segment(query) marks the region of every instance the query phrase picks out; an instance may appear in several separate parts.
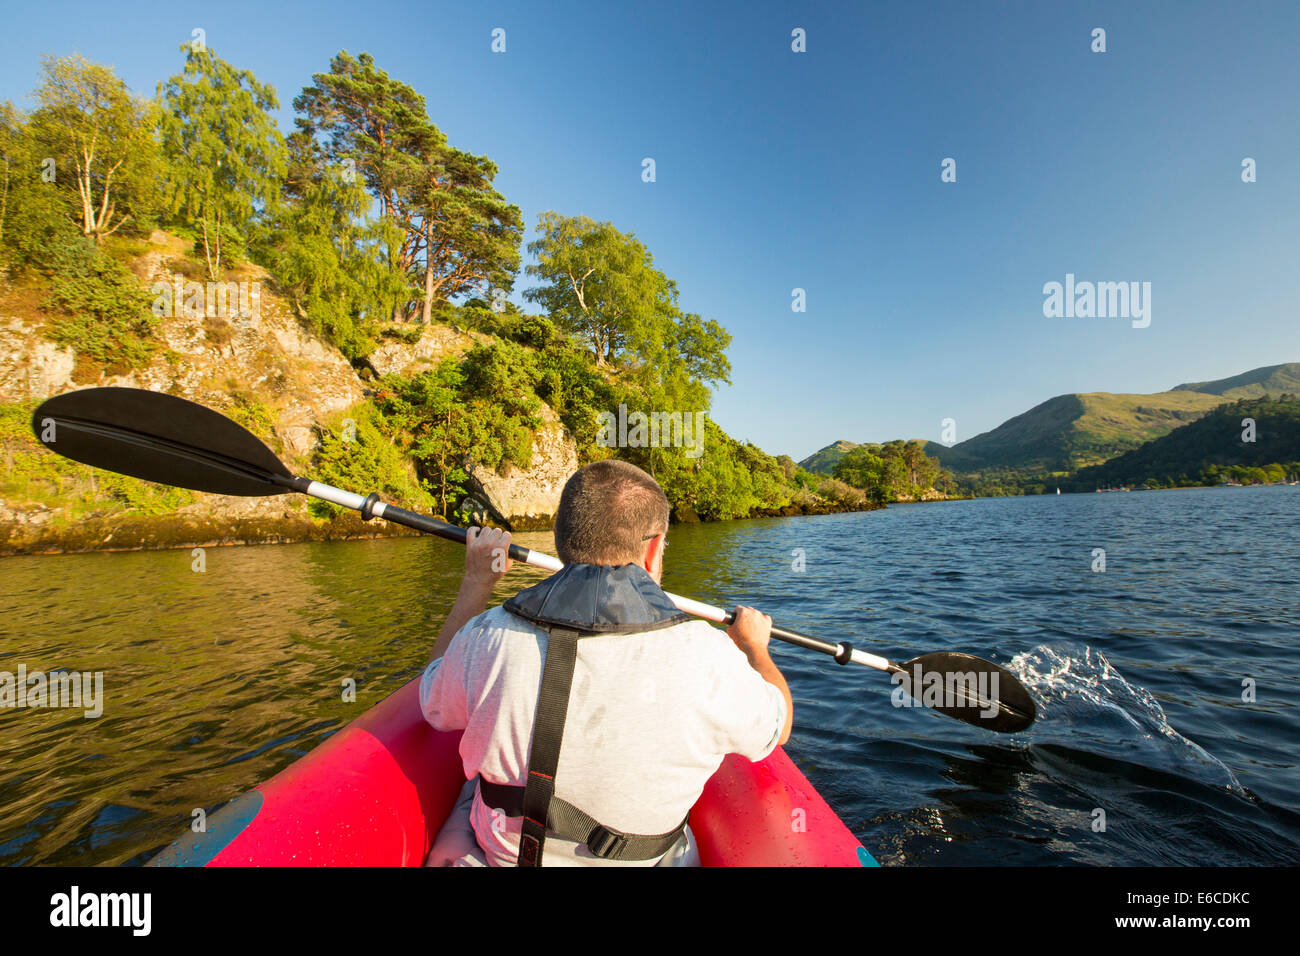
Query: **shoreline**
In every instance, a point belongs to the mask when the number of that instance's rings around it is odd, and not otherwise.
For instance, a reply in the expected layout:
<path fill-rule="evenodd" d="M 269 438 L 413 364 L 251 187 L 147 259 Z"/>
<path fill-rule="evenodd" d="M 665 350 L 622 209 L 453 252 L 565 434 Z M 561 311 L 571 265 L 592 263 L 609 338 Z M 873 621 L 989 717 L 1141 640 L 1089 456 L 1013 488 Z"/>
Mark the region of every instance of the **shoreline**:
<path fill-rule="evenodd" d="M 364 522 L 356 513 L 347 512 L 320 523 L 306 517 L 230 517 L 175 515 L 146 516 L 137 514 L 97 517 L 59 528 L 44 528 L 23 538 L 14 534 L 25 530 L 16 521 L 0 525 L 0 557 L 177 550 L 181 549 L 338 541 L 351 541 L 423 536 L 420 532 L 396 524 Z M 864 507 L 834 507 L 805 509 L 794 506 L 776 509 L 761 509 L 750 515 L 724 520 L 739 521 L 761 518 L 798 517 L 880 510 L 886 506 L 869 505 Z M 705 519 L 679 521 L 674 514 L 672 524 L 716 523 Z M 517 527 L 512 532 L 551 530 L 547 528 Z"/>
<path fill-rule="evenodd" d="M 23 530 L 17 521 L 0 524 L 0 557 L 178 550 L 189 548 L 229 547 L 337 541 L 354 541 L 421 536 L 420 532 L 393 524 L 375 525 L 364 521 L 349 511 L 321 523 L 307 517 L 226 517 L 179 515 L 119 515 L 93 518 L 58 529 L 46 529 L 25 538 L 15 538 L 15 532 Z M 782 508 L 759 509 L 750 515 L 728 519 L 672 518 L 672 525 L 855 513 L 882 510 L 892 506 L 983 500 L 980 496 L 953 496 L 857 507 L 802 508 L 793 505 Z M 1147 491 L 1203 490 L 1212 486 L 1189 485 L 1158 489 L 1129 489 Z M 551 530 L 547 527 L 515 527 L 513 533 Z M 1023 495 L 1015 496 L 986 496 L 991 500 L 998 498 L 1052 497 L 1056 495 Z M 1097 492 L 1067 492 L 1061 494 L 1093 494 Z M 1270 487 L 1275 485 L 1241 486 L 1246 487 Z"/>
<path fill-rule="evenodd" d="M 161 516 L 126 515 L 94 518 L 56 529 L 47 529 L 25 538 L 11 538 L 15 525 L 0 528 L 0 557 L 175 550 L 179 549 L 355 540 L 419 536 L 419 532 L 396 525 L 385 525 L 383 531 L 349 513 L 318 523 L 306 517 L 278 518 L 247 517 L 228 518 L 167 515 Z"/>

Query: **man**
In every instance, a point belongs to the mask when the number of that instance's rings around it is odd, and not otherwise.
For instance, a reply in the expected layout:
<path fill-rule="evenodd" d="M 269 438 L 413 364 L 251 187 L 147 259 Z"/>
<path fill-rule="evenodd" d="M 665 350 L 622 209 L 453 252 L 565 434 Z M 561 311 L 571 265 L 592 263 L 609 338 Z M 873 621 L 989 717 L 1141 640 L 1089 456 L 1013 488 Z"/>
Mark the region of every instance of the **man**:
<path fill-rule="evenodd" d="M 740 606 L 726 638 L 709 624 L 678 612 L 659 586 L 668 531 L 669 502 L 653 478 L 629 463 L 611 460 L 586 465 L 571 477 L 563 490 L 554 528 L 556 551 L 567 567 L 496 608 L 484 611 L 493 587 L 510 568 L 507 532 L 471 529 L 466 549 L 466 571 L 456 602 L 437 640 L 419 690 L 424 716 L 438 730 L 464 729 L 460 750 L 468 784 L 430 854 L 428 865 L 664 865 L 691 865 L 698 861 L 685 817 L 726 754 L 735 753 L 758 761 L 789 739 L 794 707 L 786 682 L 768 654 L 771 618 Z"/>

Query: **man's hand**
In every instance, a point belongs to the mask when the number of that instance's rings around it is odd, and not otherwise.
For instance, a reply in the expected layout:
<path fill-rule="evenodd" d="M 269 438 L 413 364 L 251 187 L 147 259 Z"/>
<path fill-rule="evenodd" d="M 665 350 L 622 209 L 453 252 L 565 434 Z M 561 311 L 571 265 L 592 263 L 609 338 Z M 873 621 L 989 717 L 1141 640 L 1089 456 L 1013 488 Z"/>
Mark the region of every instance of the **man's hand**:
<path fill-rule="evenodd" d="M 467 531 L 464 584 L 473 586 L 476 591 L 489 592 L 512 567 L 514 562 L 508 557 L 511 540 L 510 533 L 499 529 L 471 527 Z"/>
<path fill-rule="evenodd" d="M 738 605 L 735 610 L 735 620 L 727 629 L 727 634 L 750 661 L 767 656 L 772 622 L 770 617 L 752 608 Z"/>
<path fill-rule="evenodd" d="M 429 657 L 430 662 L 441 656 L 457 632 L 469 621 L 483 612 L 494 587 L 513 565 L 509 555 L 511 537 L 509 533 L 498 529 L 484 529 L 472 527 L 467 531 L 465 571 L 456 600 L 441 630 Z"/>
<path fill-rule="evenodd" d="M 772 618 L 750 607 L 737 606 L 735 610 L 735 621 L 727 628 L 727 634 L 746 656 L 751 667 L 767 682 L 778 688 L 786 702 L 786 718 L 777 743 L 782 746 L 789 741 L 793 723 L 793 700 L 787 684 L 768 651 L 771 633 Z"/>

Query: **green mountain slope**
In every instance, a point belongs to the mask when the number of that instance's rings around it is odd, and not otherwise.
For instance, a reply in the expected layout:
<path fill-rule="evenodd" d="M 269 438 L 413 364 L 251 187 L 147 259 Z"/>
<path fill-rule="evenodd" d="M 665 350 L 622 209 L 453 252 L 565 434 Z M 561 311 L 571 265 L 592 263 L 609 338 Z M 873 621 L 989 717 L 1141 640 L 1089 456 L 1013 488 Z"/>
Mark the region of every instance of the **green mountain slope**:
<path fill-rule="evenodd" d="M 826 446 L 807 458 L 799 462 L 799 466 L 809 472 L 816 474 L 831 475 L 839 461 L 847 452 L 857 447 L 859 443 L 855 443 L 843 440 L 839 440 L 830 445 Z"/>
<path fill-rule="evenodd" d="M 1252 370 L 1221 380 L 1181 384 L 1166 392 L 1151 394 L 1075 393 L 1056 396 L 988 431 L 950 447 L 927 441 L 924 453 L 939 459 L 943 467 L 959 475 L 985 475 L 1018 476 L 1058 474 L 1102 463 L 1200 418 L 1227 399 L 1253 398 L 1265 395 L 1300 394 L 1300 363 L 1286 363 Z M 799 463 L 808 471 L 829 475 L 845 453 L 857 444 L 840 439 Z"/>
<path fill-rule="evenodd" d="M 1171 391 L 1189 391 L 1223 396 L 1229 398 L 1239 398 L 1258 397 L 1268 393 L 1277 396 L 1285 393 L 1300 394 L 1300 363 L 1286 363 L 1278 365 L 1259 368 L 1228 378 L 1212 381 L 1178 385 Z"/>
<path fill-rule="evenodd" d="M 926 453 L 938 458 L 945 468 L 967 473 L 993 469 L 1010 469 L 1048 473 L 1068 471 L 1107 460 L 1196 419 L 1223 402 L 1221 398 L 1192 391 L 1173 391 L 1154 395 L 1098 393 L 1066 394 L 1049 400 L 987 432 L 948 448 L 936 443 L 928 443 Z"/>

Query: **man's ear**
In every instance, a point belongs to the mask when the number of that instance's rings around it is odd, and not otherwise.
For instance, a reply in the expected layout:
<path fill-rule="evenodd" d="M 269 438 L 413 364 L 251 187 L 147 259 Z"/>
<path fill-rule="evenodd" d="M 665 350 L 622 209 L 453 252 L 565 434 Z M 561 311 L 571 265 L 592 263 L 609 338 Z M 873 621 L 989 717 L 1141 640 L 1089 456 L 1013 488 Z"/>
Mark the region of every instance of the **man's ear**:
<path fill-rule="evenodd" d="M 656 560 L 656 556 L 662 553 L 665 535 L 661 534 L 655 536 L 645 543 L 645 549 L 642 556 L 641 566 L 648 572 L 652 572 Z"/>

